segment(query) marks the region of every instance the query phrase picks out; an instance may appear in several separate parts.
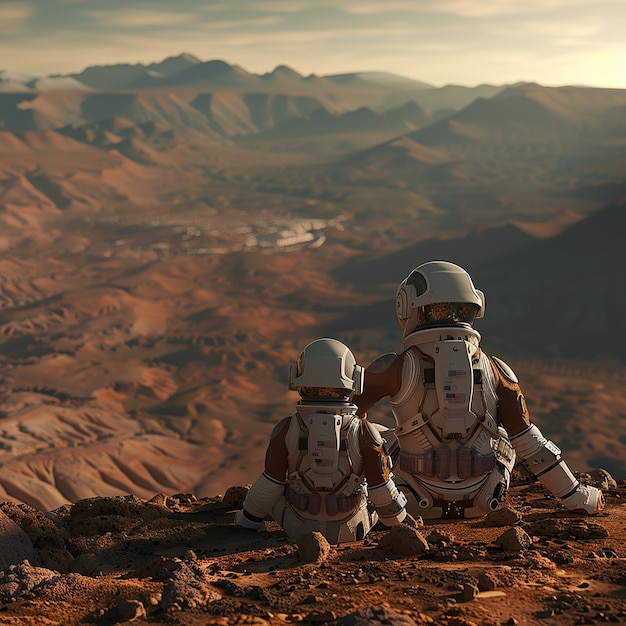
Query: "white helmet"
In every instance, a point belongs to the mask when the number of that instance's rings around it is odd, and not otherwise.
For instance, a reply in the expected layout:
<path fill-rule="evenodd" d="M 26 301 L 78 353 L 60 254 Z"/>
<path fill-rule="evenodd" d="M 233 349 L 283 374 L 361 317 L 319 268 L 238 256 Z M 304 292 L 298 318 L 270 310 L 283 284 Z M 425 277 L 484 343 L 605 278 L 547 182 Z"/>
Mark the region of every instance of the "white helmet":
<path fill-rule="evenodd" d="M 363 391 L 363 368 L 356 364 L 356 360 L 349 348 L 339 341 L 331 338 L 322 338 L 309 343 L 301 353 L 296 364 L 291 365 L 289 372 L 289 389 L 298 391 L 302 397 L 309 399 L 333 399 L 340 398 L 344 399 L 354 393 L 360 395 Z"/>
<path fill-rule="evenodd" d="M 468 273 L 458 265 L 444 261 L 431 261 L 416 267 L 398 287 L 396 299 L 396 312 L 399 323 L 404 330 L 404 337 L 416 330 L 423 328 L 461 326 L 471 326 L 475 319 L 483 316 L 485 305 L 484 294 L 475 288 Z"/>

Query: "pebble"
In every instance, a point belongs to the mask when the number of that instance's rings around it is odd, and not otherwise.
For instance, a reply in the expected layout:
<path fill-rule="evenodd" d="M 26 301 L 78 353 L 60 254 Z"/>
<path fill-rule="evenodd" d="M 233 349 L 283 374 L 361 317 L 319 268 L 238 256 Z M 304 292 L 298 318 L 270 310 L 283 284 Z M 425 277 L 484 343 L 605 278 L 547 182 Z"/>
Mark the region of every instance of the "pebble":
<path fill-rule="evenodd" d="M 515 527 L 506 531 L 495 540 L 495 544 L 505 550 L 512 551 L 520 551 L 526 549 L 533 543 L 531 537 L 521 528 Z"/>
<path fill-rule="evenodd" d="M 429 550 L 429 546 L 425 538 L 416 529 L 403 525 L 398 525 L 391 528 L 389 532 L 379 541 L 379 548 L 386 550 L 398 555 L 404 556 L 419 555 L 423 554 Z"/>
<path fill-rule="evenodd" d="M 513 526 L 522 520 L 521 515 L 509 506 L 505 506 L 486 515 L 483 521 L 484 525 L 490 527 L 494 527 Z"/>
<path fill-rule="evenodd" d="M 331 546 L 324 536 L 320 533 L 315 531 L 307 533 L 297 539 L 298 551 L 298 556 L 301 563 L 313 563 L 325 561 L 330 555 L 331 551 Z"/>

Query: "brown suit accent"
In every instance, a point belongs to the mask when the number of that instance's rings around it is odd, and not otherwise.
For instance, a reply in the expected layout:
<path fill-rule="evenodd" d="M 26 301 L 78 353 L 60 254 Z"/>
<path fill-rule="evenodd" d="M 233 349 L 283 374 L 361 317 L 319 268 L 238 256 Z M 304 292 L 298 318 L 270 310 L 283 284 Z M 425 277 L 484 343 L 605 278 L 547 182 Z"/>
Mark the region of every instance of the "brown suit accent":
<path fill-rule="evenodd" d="M 287 417 L 284 421 L 282 428 L 275 432 L 269 442 L 268 447 L 266 452 L 264 473 L 271 478 L 280 482 L 285 482 L 288 470 L 288 452 L 286 444 L 286 436 L 292 417 Z"/>
<path fill-rule="evenodd" d="M 496 381 L 496 391 L 498 399 L 498 413 L 497 417 L 498 423 L 504 427 L 509 436 L 513 436 L 524 430 L 531 425 L 531 420 L 520 385 L 507 379 L 493 363 L 490 358 L 490 362 Z"/>

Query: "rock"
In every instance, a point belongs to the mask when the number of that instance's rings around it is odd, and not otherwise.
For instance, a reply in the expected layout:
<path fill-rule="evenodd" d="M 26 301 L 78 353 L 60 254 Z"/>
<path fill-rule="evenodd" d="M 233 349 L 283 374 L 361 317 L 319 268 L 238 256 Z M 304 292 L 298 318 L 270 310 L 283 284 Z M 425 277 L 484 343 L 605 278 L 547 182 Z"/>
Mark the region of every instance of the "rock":
<path fill-rule="evenodd" d="M 487 572 L 484 572 L 478 575 L 478 589 L 482 592 L 495 590 L 497 586 L 497 580 L 495 576 Z"/>
<path fill-rule="evenodd" d="M 575 538 L 580 539 L 601 539 L 609 536 L 608 530 L 598 523 L 579 518 L 573 518 L 571 519 L 561 519 L 557 520 L 549 519 L 539 520 L 532 523 L 528 526 L 530 532 L 535 535 L 549 537 L 557 537 L 561 539 Z"/>
<path fill-rule="evenodd" d="M 164 567 L 160 573 L 165 580 L 161 604 L 165 610 L 178 607 L 194 609 L 201 607 L 222 597 L 220 593 L 215 590 L 204 571 L 195 562 L 180 562 L 174 564 L 169 568 Z"/>
<path fill-rule="evenodd" d="M 7 515 L 0 511 L 0 569 L 4 570 L 13 565 L 17 565 L 27 560 L 35 563 L 37 559 L 33 545 L 28 535 L 11 519 Z"/>
<path fill-rule="evenodd" d="M 241 509 L 245 498 L 250 488 L 250 484 L 245 486 L 235 486 L 228 488 L 223 497 L 223 504 L 233 509 Z"/>
<path fill-rule="evenodd" d="M 110 624 L 117 624 L 133 622 L 137 620 L 147 618 L 147 613 L 143 602 L 130 598 L 120 597 L 112 607 L 107 610 L 100 609 L 99 614 L 99 618 L 95 621 L 101 625 Z"/>
<path fill-rule="evenodd" d="M 541 519 L 533 522 L 527 526 L 529 533 L 542 537 L 554 538 L 563 535 L 563 530 L 564 526 L 562 520 L 557 520 L 547 518 L 549 519 Z M 564 536 L 569 536 L 566 532 Z"/>
<path fill-rule="evenodd" d="M 132 599 L 120 598 L 117 603 L 116 610 L 122 622 L 131 622 L 137 619 L 146 618 L 147 616 L 145 608 L 142 602 L 137 600 Z"/>
<path fill-rule="evenodd" d="M 318 532 L 309 532 L 297 539 L 298 551 L 298 556 L 301 563 L 306 563 L 323 562 L 328 558 L 331 552 L 331 546 L 324 536 Z"/>
<path fill-rule="evenodd" d="M 162 493 L 156 493 L 147 503 L 159 506 L 168 508 L 168 503 L 171 503 L 171 499 L 166 494 Z"/>
<path fill-rule="evenodd" d="M 60 528 L 55 521 L 62 523 L 58 516 L 51 516 L 28 505 L 9 502 L 1 502 L 0 507 L 1 511 L 15 523 L 29 538 L 36 555 L 28 559 L 32 563 L 36 563 L 43 567 L 63 572 L 69 571 L 69 566 L 73 560 L 73 556 L 69 552 L 66 547 L 67 532 L 64 528 Z"/>
<path fill-rule="evenodd" d="M 395 554 L 403 556 L 420 555 L 429 550 L 429 545 L 425 538 L 416 530 L 405 525 L 398 525 L 391 528 L 389 532 L 381 539 L 378 545 L 381 549 L 389 551 Z"/>
<path fill-rule="evenodd" d="M 173 495 L 172 498 L 173 501 L 180 504 L 187 504 L 192 503 L 197 501 L 197 497 L 192 493 L 185 492 L 183 493 L 178 493 Z"/>
<path fill-rule="evenodd" d="M 522 520 L 521 515 L 509 506 L 505 506 L 486 515 L 483 521 L 484 525 L 490 527 L 513 526 Z"/>
<path fill-rule="evenodd" d="M 617 482 L 608 471 L 604 469 L 599 468 L 591 471 L 589 474 L 593 480 L 600 483 L 601 488 L 608 490 L 609 489 L 617 489 Z"/>
<path fill-rule="evenodd" d="M 337 626 L 385 626 L 389 625 L 398 626 L 417 626 L 416 622 L 409 616 L 398 612 L 386 606 L 372 606 L 358 609 L 358 610 L 337 620 L 336 622 Z"/>
<path fill-rule="evenodd" d="M 90 536 L 107 532 L 117 532 L 131 526 L 137 525 L 142 522 L 150 521 L 171 515 L 171 511 L 167 507 L 152 503 L 147 503 L 135 496 L 126 496 L 97 497 L 80 500 L 71 508 L 69 524 L 71 535 Z"/>
<path fill-rule="evenodd" d="M 440 533 L 436 531 L 432 531 L 426 538 L 427 543 L 430 545 L 440 545 L 444 546 L 449 544 L 454 541 L 454 537 L 451 535 L 445 535 Z"/>
<path fill-rule="evenodd" d="M 477 586 L 469 583 L 464 583 L 461 595 L 462 600 L 466 602 L 473 600 L 478 594 L 479 590 Z"/>
<path fill-rule="evenodd" d="M 482 557 L 483 552 L 479 549 L 472 547 L 468 546 L 466 547 L 459 547 L 456 551 L 456 557 L 458 561 L 470 561 L 477 560 Z"/>
<path fill-rule="evenodd" d="M 609 535 L 608 530 L 600 524 L 593 522 L 589 522 L 582 519 L 573 519 L 569 525 L 569 534 L 572 538 L 581 539 L 598 539 L 607 538 Z"/>
<path fill-rule="evenodd" d="M 551 560 L 543 555 L 537 554 L 528 554 L 528 566 L 535 570 L 553 570 L 556 568 L 556 564 Z"/>
<path fill-rule="evenodd" d="M 84 553 L 75 558 L 70 567 L 71 571 L 86 576 L 97 576 L 100 572 L 100 563 L 95 553 L 91 552 L 87 553 Z"/>
<path fill-rule="evenodd" d="M 11 601 L 15 601 L 35 588 L 44 582 L 59 576 L 59 573 L 45 568 L 38 567 L 34 567 L 27 561 L 17 565 L 11 565 L 5 570 L 0 571 L 0 604 L 5 604 Z"/>
<path fill-rule="evenodd" d="M 477 626 L 476 622 L 467 619 L 463 617 L 451 617 L 447 622 L 447 626 Z"/>
<path fill-rule="evenodd" d="M 335 620 L 337 616 L 333 611 L 329 610 L 323 611 L 319 611 L 315 610 L 307 614 L 304 621 L 308 623 L 326 624 Z"/>
<path fill-rule="evenodd" d="M 505 550 L 510 551 L 520 551 L 529 547 L 532 543 L 532 538 L 521 528 L 515 527 L 506 531 L 495 540 L 495 544 Z"/>

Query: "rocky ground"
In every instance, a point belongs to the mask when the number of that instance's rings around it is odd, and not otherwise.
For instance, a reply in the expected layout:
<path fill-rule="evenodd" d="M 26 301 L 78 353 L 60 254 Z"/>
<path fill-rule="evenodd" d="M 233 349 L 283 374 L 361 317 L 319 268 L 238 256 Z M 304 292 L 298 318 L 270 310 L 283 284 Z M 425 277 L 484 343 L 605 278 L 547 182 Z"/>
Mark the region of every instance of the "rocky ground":
<path fill-rule="evenodd" d="M 626 623 L 626 481 L 600 475 L 582 477 L 591 482 L 603 481 L 607 496 L 607 510 L 595 518 L 569 515 L 541 486 L 516 473 L 507 506 L 481 520 L 428 521 L 417 530 L 402 525 L 390 531 L 377 527 L 364 541 L 332 547 L 315 532 L 296 541 L 288 538 L 274 522 L 261 534 L 234 526 L 232 519 L 248 488 L 234 486 L 223 495 L 198 500 L 193 494 L 157 495 L 148 502 L 132 496 L 89 498 L 47 513 L 24 504 L 0 503 L 0 624 L 45 625 L 150 623 L 167 625 L 320 623 L 342 625 L 383 625 L 443 624 L 447 626 Z"/>

